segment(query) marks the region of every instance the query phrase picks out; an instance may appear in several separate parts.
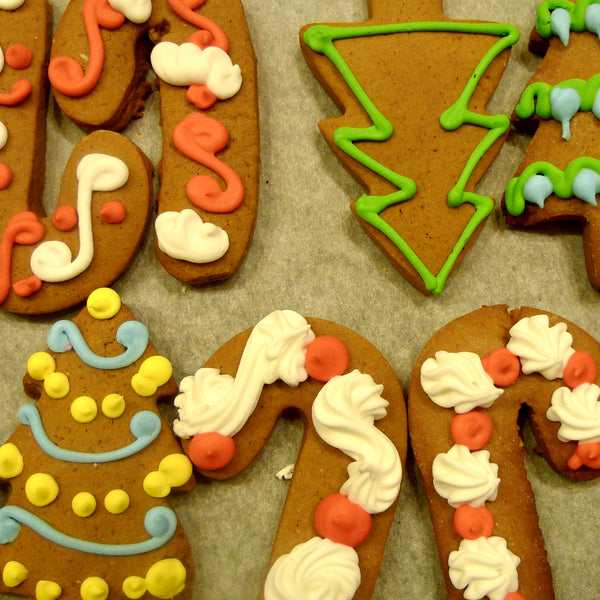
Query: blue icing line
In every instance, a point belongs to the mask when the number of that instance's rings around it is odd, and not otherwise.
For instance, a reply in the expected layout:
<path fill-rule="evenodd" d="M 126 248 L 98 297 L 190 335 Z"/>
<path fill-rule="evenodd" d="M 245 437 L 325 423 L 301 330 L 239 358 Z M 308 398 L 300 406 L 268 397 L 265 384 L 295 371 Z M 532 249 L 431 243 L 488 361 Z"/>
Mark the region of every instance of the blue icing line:
<path fill-rule="evenodd" d="M 27 404 L 20 407 L 18 417 L 22 424 L 30 426 L 34 437 L 41 449 L 48 455 L 65 462 L 83 463 L 87 464 L 96 463 L 105 463 L 120 460 L 134 455 L 146 448 L 156 439 L 161 429 L 161 419 L 156 413 L 149 411 L 141 411 L 133 416 L 130 423 L 130 430 L 136 440 L 127 446 L 113 451 L 94 453 L 79 452 L 65 449 L 53 443 L 46 434 L 38 409 L 34 405 Z"/>
<path fill-rule="evenodd" d="M 0 544 L 6 544 L 14 541 L 18 536 L 22 525 L 27 526 L 46 539 L 60 546 L 87 553 L 108 556 L 129 556 L 145 553 L 159 548 L 168 542 L 174 535 L 177 525 L 177 519 L 173 510 L 163 506 L 151 507 L 147 512 L 144 519 L 144 526 L 151 539 L 140 542 L 119 545 L 94 542 L 73 537 L 58 531 L 42 519 L 30 512 L 18 506 L 8 505 L 0 509 Z"/>
<path fill-rule="evenodd" d="M 123 368 L 132 364 L 143 355 L 148 345 L 149 335 L 147 328 L 140 321 L 127 321 L 118 328 L 116 335 L 116 341 L 127 348 L 121 355 L 110 357 L 105 357 L 95 354 L 88 346 L 76 324 L 67 320 L 62 320 L 55 323 L 51 328 L 47 338 L 47 343 L 50 349 L 56 352 L 62 353 L 68 350 L 73 349 L 81 360 L 89 366 L 105 370 L 110 370 Z"/>

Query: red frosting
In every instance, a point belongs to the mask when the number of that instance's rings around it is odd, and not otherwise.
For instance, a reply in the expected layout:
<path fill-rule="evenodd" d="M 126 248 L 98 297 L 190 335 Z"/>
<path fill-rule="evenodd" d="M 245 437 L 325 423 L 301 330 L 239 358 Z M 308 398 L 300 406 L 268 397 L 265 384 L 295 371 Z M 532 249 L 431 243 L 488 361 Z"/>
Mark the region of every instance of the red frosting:
<path fill-rule="evenodd" d="M 78 222 L 78 215 L 76 209 L 71 206 L 65 205 L 57 208 L 52 217 L 52 223 L 57 229 L 64 232 L 73 230 Z"/>
<path fill-rule="evenodd" d="M 516 381 L 520 373 L 520 363 L 518 357 L 513 354 L 505 347 L 501 348 L 497 348 L 487 356 L 481 359 L 484 369 L 493 380 L 495 385 L 503 387 L 509 386 Z"/>
<path fill-rule="evenodd" d="M 454 531 L 463 538 L 471 540 L 481 537 L 488 537 L 492 535 L 494 527 L 494 519 L 490 511 L 484 506 L 478 507 L 474 507 L 467 504 L 459 505 L 454 513 L 453 524 Z"/>
<path fill-rule="evenodd" d="M 563 373 L 563 380 L 569 387 L 574 388 L 584 383 L 594 383 L 597 376 L 597 367 L 593 358 L 588 352 L 581 350 L 575 352 L 569 359 Z"/>
<path fill-rule="evenodd" d="M 5 59 L 7 65 L 17 70 L 22 70 L 29 67 L 33 58 L 33 53 L 29 48 L 21 44 L 13 44 L 6 50 Z"/>
<path fill-rule="evenodd" d="M 314 523 L 319 535 L 332 541 L 356 548 L 364 541 L 371 531 L 372 521 L 372 516 L 358 504 L 353 502 L 346 496 L 340 493 L 336 493 L 326 497 L 318 504 L 314 514 Z"/>
<path fill-rule="evenodd" d="M 466 413 L 457 415 L 452 420 L 450 425 L 452 438 L 458 444 L 465 445 L 472 451 L 481 449 L 489 440 L 493 431 L 493 424 L 492 420 L 487 414 L 477 411 L 470 411 Z"/>
<path fill-rule="evenodd" d="M 203 5 L 206 0 L 168 0 L 171 8 L 176 14 L 189 23 L 204 31 L 203 41 L 204 47 L 211 46 L 216 46 L 227 52 L 229 51 L 229 42 L 227 37 L 221 28 L 214 22 L 200 14 L 195 12 L 195 9 Z"/>
<path fill-rule="evenodd" d="M 235 443 L 232 437 L 223 435 L 217 432 L 210 432 L 198 434 L 192 438 L 188 451 L 190 459 L 194 465 L 200 469 L 209 470 L 216 470 L 224 467 L 231 462 L 235 453 Z"/>
<path fill-rule="evenodd" d="M 593 469 L 600 469 L 600 442 L 580 442 L 577 447 L 574 453 L 567 463 L 570 469 L 577 470 L 583 466 L 586 466 Z"/>
<path fill-rule="evenodd" d="M 12 181 L 13 174 L 11 169 L 4 163 L 0 163 L 0 190 L 6 189 Z"/>
<path fill-rule="evenodd" d="M 188 87 L 186 94 L 187 100 L 201 110 L 205 110 L 214 105 L 218 98 L 206 85 L 198 84 L 193 84 Z"/>
<path fill-rule="evenodd" d="M 346 371 L 349 360 L 348 350 L 342 341 L 332 336 L 318 336 L 308 345 L 305 360 L 305 366 L 310 377 L 321 382 L 326 382 L 335 376 L 341 375 Z"/>
<path fill-rule="evenodd" d="M 16 82 L 8 93 L 0 93 L 0 105 L 7 106 L 14 106 L 19 104 L 29 97 L 33 89 L 32 83 L 24 79 Z"/>
<path fill-rule="evenodd" d="M 508 593 L 504 600 L 525 600 L 524 596 L 518 592 L 512 592 Z"/>
<path fill-rule="evenodd" d="M 103 220 L 107 223 L 112 224 L 116 224 L 120 223 L 125 219 L 126 215 L 126 210 L 124 206 L 121 202 L 117 201 L 109 201 L 104 204 L 101 209 L 100 214 Z"/>
<path fill-rule="evenodd" d="M 35 275 L 31 275 L 30 277 L 20 280 L 14 283 L 12 287 L 14 291 L 18 296 L 23 297 L 27 297 L 33 294 L 39 290 L 42 286 L 43 282 L 39 277 Z"/>

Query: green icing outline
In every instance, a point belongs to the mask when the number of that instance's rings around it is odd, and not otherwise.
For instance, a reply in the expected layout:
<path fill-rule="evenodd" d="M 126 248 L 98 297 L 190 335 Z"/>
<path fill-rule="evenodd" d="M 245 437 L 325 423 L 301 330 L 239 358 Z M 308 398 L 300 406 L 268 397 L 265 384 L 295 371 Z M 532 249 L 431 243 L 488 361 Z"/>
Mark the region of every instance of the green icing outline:
<path fill-rule="evenodd" d="M 326 56 L 336 68 L 367 113 L 374 125 L 366 128 L 341 127 L 334 132 L 333 141 L 346 154 L 398 187 L 398 191 L 384 196 L 361 196 L 356 203 L 356 210 L 360 217 L 386 235 L 404 255 L 423 280 L 427 290 L 436 295 L 442 292 L 445 282 L 458 257 L 477 228 L 493 210 L 494 203 L 491 198 L 470 192 L 465 192 L 464 188 L 481 158 L 510 127 L 510 119 L 504 114 L 484 115 L 468 111 L 468 104 L 481 78 L 489 66 L 500 53 L 516 43 L 520 35 L 518 27 L 507 23 L 467 23 L 443 22 L 416 22 L 367 26 L 340 27 L 316 24 L 305 32 L 304 41 L 312 50 Z M 448 205 L 453 208 L 469 202 L 476 208 L 475 213 L 465 227 L 459 239 L 437 275 L 432 273 L 403 238 L 379 215 L 387 207 L 410 199 L 416 191 L 416 183 L 411 179 L 394 172 L 357 148 L 354 144 L 360 141 L 384 141 L 392 137 L 393 125 L 379 110 L 363 89 L 334 44 L 336 40 L 368 36 L 394 34 L 411 32 L 442 32 L 488 34 L 501 37 L 484 56 L 478 64 L 457 101 L 441 115 L 440 124 L 444 129 L 452 131 L 464 124 L 478 125 L 490 130 L 471 155 L 458 181 L 448 194 Z"/>
<path fill-rule="evenodd" d="M 554 36 L 551 24 L 551 14 L 554 9 L 561 8 L 567 10 L 571 18 L 570 30 L 574 32 L 580 32 L 587 31 L 585 23 L 585 13 L 588 7 L 593 4 L 600 4 L 600 0 L 580 0 L 576 3 L 569 0 L 545 0 L 538 6 L 535 25 L 536 29 L 540 36 L 547 38 Z"/>

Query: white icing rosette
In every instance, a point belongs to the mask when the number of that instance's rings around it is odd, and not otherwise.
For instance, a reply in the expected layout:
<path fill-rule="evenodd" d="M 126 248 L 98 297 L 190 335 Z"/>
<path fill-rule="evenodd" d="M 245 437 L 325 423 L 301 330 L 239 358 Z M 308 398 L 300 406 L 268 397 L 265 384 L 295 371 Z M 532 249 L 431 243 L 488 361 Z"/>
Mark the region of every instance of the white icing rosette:
<path fill-rule="evenodd" d="M 129 21 L 139 24 L 146 22 L 150 18 L 152 7 L 151 0 L 109 0 L 110 6 L 115 10 L 122 13 Z"/>
<path fill-rule="evenodd" d="M 439 454 L 435 458 L 432 464 L 433 482 L 437 493 L 448 501 L 449 505 L 455 508 L 462 504 L 469 504 L 474 507 L 483 506 L 487 500 L 492 501 L 496 499 L 500 480 L 498 476 L 498 465 L 489 461 L 490 455 L 487 450 L 472 452 L 464 445 L 455 444 L 448 452 Z"/>
<path fill-rule="evenodd" d="M 433 402 L 444 408 L 452 408 L 458 413 L 465 413 L 477 407 L 489 408 L 504 391 L 495 386 L 491 377 L 485 372 L 480 357 L 476 354 L 469 352 L 455 352 L 437 351 L 434 358 L 428 358 L 423 364 L 421 370 L 421 385 Z"/>
<path fill-rule="evenodd" d="M 510 339 L 506 347 L 520 358 L 523 373 L 528 374 L 535 372 L 541 373 L 546 379 L 550 380 L 562 377 L 566 364 L 575 351 L 572 347 L 573 337 L 567 330 L 566 324 L 562 322 L 550 327 L 548 315 L 542 314 L 520 319 L 510 330 Z"/>
<path fill-rule="evenodd" d="M 578 441 L 593 442 L 600 441 L 600 404 L 598 400 L 600 396 L 600 388 L 596 384 L 584 383 L 572 390 L 566 387 L 560 387 L 552 394 L 551 406 L 547 411 L 546 415 L 549 420 L 561 423 L 558 433 L 558 438 L 562 441 Z"/>
<path fill-rule="evenodd" d="M 518 590 L 518 579 L 517 568 L 521 560 L 507 548 L 507 543 L 505 539 L 497 536 L 481 537 L 475 540 L 462 540 L 458 550 L 450 553 L 448 561 L 450 578 L 454 586 L 458 589 L 465 589 L 464 596 L 466 600 L 479 600 L 486 597 L 490 600 L 504 600 L 508 594 Z"/>
<path fill-rule="evenodd" d="M 314 537 L 306 542 L 298 545 L 289 553 L 278 558 L 270 569 L 265 582 L 264 595 L 265 600 L 318 600 L 351 600 L 360 584 L 361 578 L 357 553 L 352 547 L 333 542 L 326 538 Z"/>

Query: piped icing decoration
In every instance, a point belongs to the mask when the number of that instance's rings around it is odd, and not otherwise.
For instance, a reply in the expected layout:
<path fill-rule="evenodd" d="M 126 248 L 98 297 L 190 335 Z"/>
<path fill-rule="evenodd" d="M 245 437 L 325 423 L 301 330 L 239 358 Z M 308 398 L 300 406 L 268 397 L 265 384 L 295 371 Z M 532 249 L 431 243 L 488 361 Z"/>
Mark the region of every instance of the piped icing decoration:
<path fill-rule="evenodd" d="M 486 506 L 482 506 L 474 507 L 469 504 L 460 504 L 455 511 L 453 521 L 453 530 L 464 539 L 476 539 L 480 537 L 490 537 L 493 532 L 495 524 L 493 516 Z"/>
<path fill-rule="evenodd" d="M 19 585 L 28 578 L 29 572 L 25 565 L 17 561 L 12 560 L 7 562 L 4 566 L 2 574 L 3 583 L 8 587 L 15 587 Z"/>
<path fill-rule="evenodd" d="M 63 205 L 56 209 L 51 218 L 54 227 L 60 231 L 65 232 L 73 230 L 76 226 L 78 222 L 78 217 L 76 209 L 74 207 L 67 205 Z"/>
<path fill-rule="evenodd" d="M 154 563 L 147 572 L 145 577 L 131 576 L 125 579 L 122 586 L 123 592 L 128 599 L 135 600 L 140 598 L 147 592 L 153 596 L 161 599 L 168 600 L 174 597 L 184 589 L 186 578 L 186 570 L 183 564 L 177 558 L 167 558 Z"/>
<path fill-rule="evenodd" d="M 108 418 L 115 419 L 119 417 L 124 413 L 126 405 L 125 399 L 121 394 L 115 393 L 111 393 L 104 397 L 101 404 L 101 412 Z"/>
<path fill-rule="evenodd" d="M 509 351 L 507 347 L 495 349 L 488 355 L 481 359 L 482 365 L 487 374 L 491 377 L 495 385 L 501 387 L 507 387 L 513 384 L 517 379 L 520 373 L 520 363 L 518 358 Z"/>
<path fill-rule="evenodd" d="M 39 580 L 36 585 L 36 600 L 58 600 L 62 594 L 62 590 L 61 586 L 57 583 L 53 581 L 47 580 Z"/>
<path fill-rule="evenodd" d="M 131 380 L 131 384 L 134 391 L 139 395 L 145 397 L 149 397 L 155 394 L 159 387 L 167 383 L 172 374 L 172 366 L 170 362 L 166 357 L 155 355 L 143 361 L 138 372 L 134 374 Z"/>
<path fill-rule="evenodd" d="M 567 386 L 574 388 L 582 384 L 587 383 L 591 384 L 595 382 L 598 372 L 597 367 L 593 358 L 588 352 L 579 350 L 574 352 L 569 359 L 563 373 L 563 379 Z"/>
<path fill-rule="evenodd" d="M 493 432 L 493 423 L 489 415 L 482 412 L 473 410 L 466 413 L 458 414 L 453 417 L 450 425 L 452 438 L 456 444 L 464 445 L 472 451 L 479 450 L 485 446 L 489 441 Z"/>
<path fill-rule="evenodd" d="M 110 590 L 106 581 L 98 576 L 93 576 L 85 579 L 80 586 L 80 595 L 82 600 L 105 600 L 108 598 Z"/>
<path fill-rule="evenodd" d="M 560 387 L 552 394 L 551 405 L 546 414 L 549 420 L 561 423 L 557 435 L 560 441 L 595 442 L 600 442 L 600 388 L 595 384 L 584 383 L 572 390 L 566 387 Z"/>
<path fill-rule="evenodd" d="M 197 434 L 191 439 L 188 451 L 191 461 L 197 468 L 211 471 L 221 469 L 231 462 L 235 454 L 235 442 L 233 437 L 223 435 L 217 432 L 206 432 Z"/>
<path fill-rule="evenodd" d="M 537 7 L 536 30 L 544 38 L 555 36 L 559 37 L 564 46 L 568 45 L 571 31 L 576 32 L 589 31 L 600 35 L 600 11 L 598 5 L 598 0 L 580 0 L 575 3 L 568 0 L 545 0 Z"/>
<path fill-rule="evenodd" d="M 137 24 L 145 23 L 150 18 L 152 7 L 151 0 L 137 0 L 133 2 L 128 0 L 108 0 L 108 2 L 113 9 L 121 13 L 130 21 Z"/>
<path fill-rule="evenodd" d="M 121 299 L 117 292 L 110 288 L 98 288 L 91 293 L 88 297 L 86 304 L 87 309 L 90 315 L 94 318 L 100 320 L 110 319 L 118 313 L 121 307 Z"/>
<path fill-rule="evenodd" d="M 88 268 L 93 259 L 94 253 L 94 247 L 91 209 L 93 192 L 101 191 L 106 192 L 117 190 L 125 185 L 129 178 L 129 170 L 126 164 L 119 158 L 105 154 L 92 153 L 83 157 L 77 166 L 76 175 L 78 181 L 77 194 L 77 209 L 79 225 L 79 253 L 73 260 L 70 247 L 60 240 L 53 240 L 44 242 L 34 249 L 30 259 L 30 266 L 33 273 L 43 281 L 52 282 L 57 282 L 70 280 L 80 274 Z"/>
<path fill-rule="evenodd" d="M 35 473 L 28 478 L 25 485 L 25 493 L 28 500 L 32 505 L 39 507 L 44 507 L 54 502 L 59 492 L 59 486 L 55 479 L 50 474 L 44 473 Z"/>
<path fill-rule="evenodd" d="M 145 491 L 152 497 L 165 497 L 171 492 L 172 488 L 180 487 L 184 485 L 189 481 L 193 474 L 193 469 L 191 461 L 186 455 L 179 453 L 166 455 L 159 463 L 158 470 L 148 474 L 144 480 L 143 485 Z"/>
<path fill-rule="evenodd" d="M 58 399 L 64 397 L 69 393 L 70 385 L 67 375 L 56 371 L 56 363 L 52 355 L 46 352 L 36 352 L 29 357 L 27 364 L 27 373 L 34 379 L 44 382 L 44 391 L 52 398 Z"/>
<path fill-rule="evenodd" d="M 343 544 L 356 548 L 368 537 L 372 527 L 372 516 L 358 504 L 352 501 L 346 495 L 339 493 L 327 496 L 316 507 L 314 517 L 314 522 L 316 530 L 323 538 L 327 538 L 334 542 Z"/>
<path fill-rule="evenodd" d="M 4 148 L 6 145 L 8 141 L 8 130 L 4 122 L 0 121 L 0 150 Z"/>
<path fill-rule="evenodd" d="M 122 514 L 129 508 L 131 500 L 129 495 L 124 489 L 116 489 L 108 491 L 104 499 L 104 506 L 109 513 L 116 515 Z"/>
<path fill-rule="evenodd" d="M 4 56 L 6 64 L 12 68 L 18 70 L 22 70 L 26 69 L 30 66 L 33 59 L 33 53 L 28 47 L 21 44 L 13 44 L 8 47 Z"/>
<path fill-rule="evenodd" d="M 18 447 L 13 443 L 9 442 L 0 446 L 0 479 L 10 479 L 16 477 L 22 473 L 24 465 L 24 459 Z"/>
<path fill-rule="evenodd" d="M 15 10 L 19 8 L 24 4 L 25 0 L 1 0 L 0 3 L 0 9 L 5 10 Z"/>
<path fill-rule="evenodd" d="M 201 30 L 202 47 L 213 46 L 220 48 L 225 52 L 229 52 L 229 42 L 224 32 L 217 24 L 201 14 L 193 11 L 204 4 L 205 0 L 169 0 L 168 3 L 172 10 L 181 18 Z"/>
<path fill-rule="evenodd" d="M 91 396 L 78 396 L 71 404 L 70 409 L 71 415 L 75 421 L 84 424 L 89 423 L 97 417 L 98 407 L 96 402 Z"/>
<path fill-rule="evenodd" d="M 341 375 L 346 371 L 349 361 L 349 356 L 347 348 L 342 341 L 333 336 L 318 336 L 308 345 L 305 360 L 305 365 L 309 376 L 314 379 L 321 382 L 326 382 L 336 376 Z"/>
<path fill-rule="evenodd" d="M 73 497 L 71 505 L 74 513 L 81 518 L 86 518 L 92 515 L 96 511 L 97 503 L 95 496 L 89 492 L 79 492 Z"/>
<path fill-rule="evenodd" d="M 127 213 L 123 203 L 116 201 L 105 202 L 99 212 L 102 219 L 105 223 L 112 224 L 119 224 L 125 220 Z"/>

